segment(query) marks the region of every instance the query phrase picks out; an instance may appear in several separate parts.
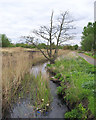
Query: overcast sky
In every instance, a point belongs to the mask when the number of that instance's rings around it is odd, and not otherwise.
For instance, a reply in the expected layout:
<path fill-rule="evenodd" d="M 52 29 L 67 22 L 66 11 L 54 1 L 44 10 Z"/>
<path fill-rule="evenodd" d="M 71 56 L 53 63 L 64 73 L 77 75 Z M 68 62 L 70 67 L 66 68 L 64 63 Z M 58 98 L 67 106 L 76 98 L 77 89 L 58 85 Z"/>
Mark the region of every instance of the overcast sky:
<path fill-rule="evenodd" d="M 3 33 L 7 35 L 12 41 L 13 42 L 18 42 L 20 36 L 24 35 L 28 35 L 32 29 L 36 28 L 41 25 L 45 25 L 49 23 L 50 17 L 52 10 L 54 10 L 54 14 L 55 16 L 59 14 L 61 12 L 68 10 L 76 22 L 75 23 L 76 28 L 77 26 L 76 33 L 77 36 L 72 43 L 72 40 L 71 43 L 78 44 L 80 44 L 80 37 L 84 26 L 86 26 L 89 21 L 93 22 L 94 20 L 94 0 L 0 0 L 0 31 L 1 35 Z"/>

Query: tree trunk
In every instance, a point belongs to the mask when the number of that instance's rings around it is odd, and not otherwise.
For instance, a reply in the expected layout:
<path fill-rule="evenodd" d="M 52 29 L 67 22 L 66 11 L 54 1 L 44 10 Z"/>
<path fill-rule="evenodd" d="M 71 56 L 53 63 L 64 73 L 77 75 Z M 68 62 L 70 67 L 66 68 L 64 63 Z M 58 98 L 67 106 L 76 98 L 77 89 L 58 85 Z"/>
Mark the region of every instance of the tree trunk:
<path fill-rule="evenodd" d="M 54 64 L 55 62 L 54 58 L 53 60 L 52 58 L 50 61 L 50 64 Z"/>

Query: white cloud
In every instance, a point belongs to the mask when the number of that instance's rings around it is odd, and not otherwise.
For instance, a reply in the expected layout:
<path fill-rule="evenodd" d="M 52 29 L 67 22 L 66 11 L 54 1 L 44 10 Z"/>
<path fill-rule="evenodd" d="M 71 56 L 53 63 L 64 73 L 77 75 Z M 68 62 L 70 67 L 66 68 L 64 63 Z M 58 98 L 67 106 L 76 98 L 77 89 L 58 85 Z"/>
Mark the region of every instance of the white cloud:
<path fill-rule="evenodd" d="M 60 11 L 64 11 L 69 10 L 70 13 L 76 21 L 74 22 L 77 27 L 76 34 L 77 32 L 77 38 L 75 38 L 79 40 L 74 42 L 80 43 L 77 41 L 80 41 L 80 36 L 82 32 L 83 27 L 90 21 L 92 21 L 93 23 L 94 18 L 93 14 L 94 6 L 94 0 L 93 1 L 91 0 L 0 0 L 0 33 L 5 33 L 8 37 L 12 39 L 13 43 L 15 41 L 16 43 L 17 38 L 18 38 L 22 35 L 28 34 L 32 29 L 36 28 L 40 25 L 45 24 L 45 25 L 49 23 L 51 11 L 54 10 L 55 14 L 56 15 L 60 13 Z"/>

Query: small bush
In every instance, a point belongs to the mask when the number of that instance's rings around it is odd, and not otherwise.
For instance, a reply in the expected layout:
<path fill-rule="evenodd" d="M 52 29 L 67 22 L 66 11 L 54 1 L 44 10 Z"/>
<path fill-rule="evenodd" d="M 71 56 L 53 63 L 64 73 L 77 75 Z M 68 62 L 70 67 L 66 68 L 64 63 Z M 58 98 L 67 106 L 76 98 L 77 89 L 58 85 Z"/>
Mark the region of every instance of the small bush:
<path fill-rule="evenodd" d="M 76 51 L 78 49 L 78 45 L 77 44 L 73 46 Z"/>
<path fill-rule="evenodd" d="M 51 64 L 47 64 L 47 67 L 51 67 Z"/>
<path fill-rule="evenodd" d="M 69 118 L 72 119 L 73 118 L 82 119 L 86 120 L 87 118 L 87 110 L 83 107 L 81 103 L 80 103 L 77 108 L 76 108 L 69 112 L 65 113 L 65 118 Z"/>
<path fill-rule="evenodd" d="M 63 95 L 64 93 L 64 88 L 62 86 L 58 86 L 60 87 L 57 87 L 57 94 L 59 95 Z"/>
<path fill-rule="evenodd" d="M 59 80 L 59 81 L 63 81 L 65 79 L 61 76 Z"/>
<path fill-rule="evenodd" d="M 60 72 L 59 74 L 58 72 L 55 76 L 55 78 L 59 79 L 61 76 Z"/>

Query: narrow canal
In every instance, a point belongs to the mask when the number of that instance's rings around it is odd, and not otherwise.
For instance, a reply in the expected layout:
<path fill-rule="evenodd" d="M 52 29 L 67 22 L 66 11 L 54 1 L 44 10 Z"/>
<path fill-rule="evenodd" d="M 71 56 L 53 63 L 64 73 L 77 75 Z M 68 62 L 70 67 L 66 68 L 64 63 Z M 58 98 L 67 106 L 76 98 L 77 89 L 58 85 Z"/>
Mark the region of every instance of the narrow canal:
<path fill-rule="evenodd" d="M 42 114 L 40 112 L 34 111 L 32 103 L 28 97 L 25 99 L 19 99 L 19 101 L 17 101 L 17 103 L 13 105 L 13 106 L 9 113 L 11 115 L 7 115 L 11 117 L 9 118 L 64 118 L 64 115 L 67 110 L 68 112 L 68 108 L 67 107 L 62 100 L 57 94 L 56 92 L 57 88 L 58 85 L 49 80 L 50 84 L 50 89 L 52 97 L 52 101 L 50 107 L 50 111 L 48 111 Z M 45 75 L 49 78 L 49 73 L 47 71 L 46 67 L 47 63 L 42 64 L 31 67 L 33 68 L 30 70 L 30 74 L 32 74 L 36 76 L 40 73 L 38 72 L 41 72 L 42 76 Z"/>

